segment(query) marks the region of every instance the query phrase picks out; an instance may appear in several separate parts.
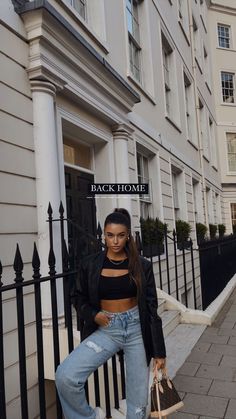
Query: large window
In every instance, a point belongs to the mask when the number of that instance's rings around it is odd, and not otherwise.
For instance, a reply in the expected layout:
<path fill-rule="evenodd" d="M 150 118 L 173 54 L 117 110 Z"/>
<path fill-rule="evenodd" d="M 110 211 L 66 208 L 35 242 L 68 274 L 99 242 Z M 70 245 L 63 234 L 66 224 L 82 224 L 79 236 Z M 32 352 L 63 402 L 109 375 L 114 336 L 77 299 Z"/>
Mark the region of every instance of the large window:
<path fill-rule="evenodd" d="M 66 0 L 80 15 L 83 19 L 86 19 L 86 0 Z"/>
<path fill-rule="evenodd" d="M 166 112 L 167 116 L 169 116 L 172 121 L 179 123 L 179 119 L 178 96 L 178 90 L 176 72 L 175 60 L 174 55 L 174 51 L 170 43 L 162 31 L 161 37 L 162 41 L 162 52 L 163 70 L 164 78 L 165 94 Z"/>
<path fill-rule="evenodd" d="M 230 26 L 221 24 L 218 24 L 218 41 L 219 47 L 224 48 L 230 48 Z"/>
<path fill-rule="evenodd" d="M 228 165 L 229 171 L 236 172 L 236 133 L 228 133 L 226 134 L 227 140 L 227 145 L 228 161 Z"/>
<path fill-rule="evenodd" d="M 231 213 L 232 227 L 235 225 L 236 225 L 236 203 L 231 203 Z"/>
<path fill-rule="evenodd" d="M 188 19 L 188 9 L 187 0 L 178 0 L 178 7 L 179 17 L 179 21 L 182 27 L 187 34 L 189 33 L 188 24 L 189 24 Z"/>
<path fill-rule="evenodd" d="M 151 198 L 151 185 L 149 175 L 149 164 L 148 157 L 147 157 L 143 154 L 141 152 L 137 152 L 137 165 L 138 183 L 148 183 L 149 185 L 149 195 L 145 194 L 146 195 L 139 195 L 140 203 L 140 216 L 144 218 L 145 220 L 149 215 L 150 217 L 150 209 L 152 201 Z"/>
<path fill-rule="evenodd" d="M 201 41 L 199 29 L 195 19 L 193 18 L 193 32 L 195 56 L 195 58 L 200 69 L 202 68 L 202 54 Z"/>
<path fill-rule="evenodd" d="M 234 80 L 235 76 L 234 73 L 222 72 L 221 73 L 221 78 L 222 92 L 223 102 L 228 103 L 234 103 L 235 101 L 235 97 L 234 99 L 235 91 L 234 93 L 235 88 L 234 86 L 235 82 Z"/>
<path fill-rule="evenodd" d="M 129 41 L 129 52 L 130 68 L 133 75 L 140 83 L 141 81 L 141 59 L 140 54 L 141 56 L 140 35 L 139 27 L 138 12 L 138 0 L 126 0 L 126 10 L 127 22 Z"/>

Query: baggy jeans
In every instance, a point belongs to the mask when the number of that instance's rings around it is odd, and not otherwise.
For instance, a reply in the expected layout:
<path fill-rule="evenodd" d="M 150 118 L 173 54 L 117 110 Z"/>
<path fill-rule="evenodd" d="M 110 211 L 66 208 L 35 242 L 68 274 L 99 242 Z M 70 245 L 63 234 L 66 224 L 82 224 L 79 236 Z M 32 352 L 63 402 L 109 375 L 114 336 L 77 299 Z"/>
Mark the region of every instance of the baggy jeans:
<path fill-rule="evenodd" d="M 91 373 L 104 363 L 118 351 L 123 349 L 124 353 L 126 378 L 126 396 L 127 412 L 126 419 L 144 419 L 146 416 L 146 411 L 148 403 L 149 383 L 149 368 L 147 364 L 141 329 L 138 306 L 124 312 L 110 313 L 110 321 L 108 326 L 99 326 L 97 330 L 79 344 L 57 368 L 55 380 L 65 419 L 96 419 L 95 410 L 87 403 L 84 386 L 87 379 Z"/>

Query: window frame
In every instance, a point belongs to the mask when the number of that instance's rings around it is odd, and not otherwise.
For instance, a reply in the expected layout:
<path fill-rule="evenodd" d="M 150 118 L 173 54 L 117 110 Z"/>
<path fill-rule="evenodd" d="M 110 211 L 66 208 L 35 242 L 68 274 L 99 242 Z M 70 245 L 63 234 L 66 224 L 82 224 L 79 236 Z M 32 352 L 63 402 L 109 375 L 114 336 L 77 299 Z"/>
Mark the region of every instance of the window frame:
<path fill-rule="evenodd" d="M 138 149 L 136 151 L 137 177 L 138 183 L 148 183 L 149 187 L 149 193 L 148 197 L 146 197 L 141 194 L 139 195 L 140 215 L 143 216 L 145 211 L 146 210 L 142 211 L 142 207 L 146 208 L 147 210 L 147 214 L 150 215 L 150 209 L 152 205 L 153 202 L 152 195 L 151 180 L 149 172 L 149 158 L 145 153 Z M 137 163 L 140 157 L 140 163 L 142 164 Z M 139 168 L 141 169 L 141 173 L 139 173 Z M 146 165 L 146 169 L 145 170 L 145 165 Z M 147 173 L 144 171 L 147 170 Z M 148 176 L 145 175 L 147 174 Z"/>
<path fill-rule="evenodd" d="M 230 49 L 232 48 L 231 43 L 232 42 L 231 39 L 231 25 L 220 23 L 218 21 L 217 26 L 217 33 L 218 47 L 224 49 Z M 219 32 L 219 28 L 221 25 L 221 28 L 228 28 L 229 30 L 229 36 L 228 38 L 221 36 L 220 36 Z M 220 38 L 224 39 L 228 39 L 229 45 L 229 46 L 220 45 Z"/>
<path fill-rule="evenodd" d="M 140 0 L 126 0 L 126 17 L 128 37 L 129 62 L 130 71 L 134 78 L 142 85 L 142 75 L 141 54 L 141 50 L 142 50 L 141 46 L 140 37 L 139 20 L 138 11 L 138 7 L 140 3 Z M 137 26 L 137 37 L 133 31 L 131 33 L 129 29 L 129 25 L 128 12 L 131 16 L 132 24 L 132 29 L 134 21 Z M 135 17 L 133 11 L 134 4 L 137 12 Z M 131 11 L 127 4 L 130 3 L 132 8 L 131 7 Z M 137 54 L 137 62 L 135 58 L 135 54 Z"/>
<path fill-rule="evenodd" d="M 230 153 L 229 150 L 229 136 L 234 136 L 235 140 L 235 144 L 236 142 L 236 132 L 226 132 L 226 139 L 227 155 L 227 160 L 228 172 L 236 174 L 236 146 L 235 148 L 235 152 L 231 151 Z M 232 170 L 230 166 L 230 162 L 229 157 L 231 155 L 235 155 L 235 170 Z"/>
<path fill-rule="evenodd" d="M 234 105 L 235 103 L 235 73 L 226 71 L 221 71 L 220 76 L 221 74 L 221 90 L 222 100 L 224 104 L 231 105 L 229 104 Z M 223 80 L 222 76 L 225 75 L 232 76 L 232 87 L 225 87 L 224 88 L 223 83 L 230 83 L 230 81 L 228 80 Z M 224 90 L 227 90 L 225 89 L 231 90 L 233 93 L 233 95 L 228 95 L 224 94 Z M 228 102 L 223 98 L 233 98 L 233 100 Z"/>

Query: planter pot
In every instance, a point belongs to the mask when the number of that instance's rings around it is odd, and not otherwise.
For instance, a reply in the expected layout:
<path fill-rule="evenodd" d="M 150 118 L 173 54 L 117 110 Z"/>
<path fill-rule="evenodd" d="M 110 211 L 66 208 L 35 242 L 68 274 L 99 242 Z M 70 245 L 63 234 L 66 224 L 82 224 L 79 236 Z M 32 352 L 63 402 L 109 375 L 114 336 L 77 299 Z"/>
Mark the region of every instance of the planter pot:
<path fill-rule="evenodd" d="M 177 242 L 177 248 L 180 250 L 184 250 L 182 249 L 189 250 L 191 246 L 191 244 L 190 240 L 188 240 L 181 242 Z"/>
<path fill-rule="evenodd" d="M 147 257 L 156 256 L 160 255 L 164 253 L 164 244 L 147 244 L 143 245 L 143 256 Z"/>

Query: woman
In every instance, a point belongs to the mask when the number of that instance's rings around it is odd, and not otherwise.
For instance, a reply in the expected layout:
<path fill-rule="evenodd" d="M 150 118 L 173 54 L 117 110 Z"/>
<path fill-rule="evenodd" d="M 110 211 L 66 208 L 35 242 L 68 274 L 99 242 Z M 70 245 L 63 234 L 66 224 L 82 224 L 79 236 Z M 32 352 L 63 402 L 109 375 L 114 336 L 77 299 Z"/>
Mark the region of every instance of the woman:
<path fill-rule="evenodd" d="M 151 357 L 155 358 L 152 366 L 158 369 L 165 367 L 166 357 L 166 352 L 161 319 L 157 313 L 157 297 L 154 276 L 151 262 L 139 255 L 133 238 L 131 234 L 131 223 L 129 213 L 124 209 L 117 209 L 107 216 L 104 224 L 105 250 L 89 256 L 83 260 L 78 285 L 78 309 L 80 317 L 84 320 L 81 343 L 62 363 L 56 370 L 56 384 L 63 410 L 66 419 L 101 419 L 105 417 L 100 408 L 93 409 L 88 404 L 85 396 L 84 385 L 89 375 L 122 348 L 124 352 L 126 371 L 126 387 L 127 419 L 142 419 L 146 417 L 146 408 L 148 403 L 149 383 L 149 368 Z"/>

